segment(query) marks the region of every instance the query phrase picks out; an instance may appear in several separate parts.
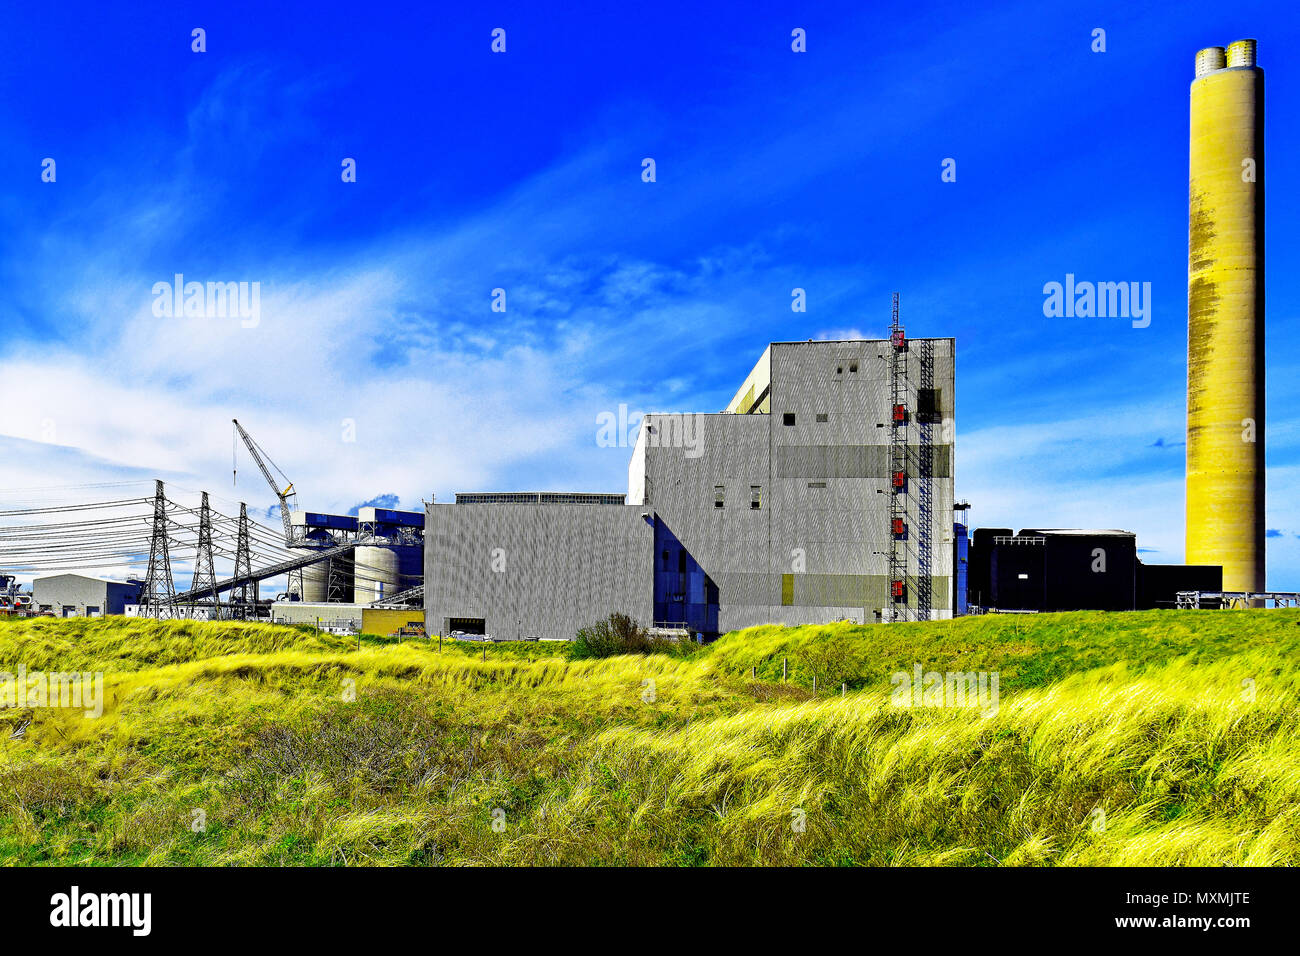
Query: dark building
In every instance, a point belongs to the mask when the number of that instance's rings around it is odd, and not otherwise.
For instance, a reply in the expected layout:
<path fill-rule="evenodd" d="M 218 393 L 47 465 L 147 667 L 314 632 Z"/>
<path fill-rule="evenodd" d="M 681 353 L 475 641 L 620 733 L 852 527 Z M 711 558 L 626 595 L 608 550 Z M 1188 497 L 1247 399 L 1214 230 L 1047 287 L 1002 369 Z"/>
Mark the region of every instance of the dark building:
<path fill-rule="evenodd" d="M 1009 528 L 976 528 L 969 537 L 968 545 L 967 588 L 968 604 L 980 607 L 994 607 L 994 595 L 990 573 L 990 562 L 994 538 L 1011 537 L 1015 532 Z"/>
<path fill-rule="evenodd" d="M 1119 530 L 1025 529 L 1014 535 L 1009 528 L 976 529 L 969 550 L 968 577 L 968 603 L 984 609 L 1008 611 L 1129 610 L 1172 606 L 1179 590 L 1218 590 L 1223 575 L 1217 566 L 1143 565 L 1138 558 L 1135 533 Z"/>
<path fill-rule="evenodd" d="M 1144 565 L 1140 565 L 1138 603 L 1138 609 L 1171 608 L 1176 607 L 1176 596 L 1179 591 L 1201 591 L 1216 592 L 1222 590 L 1223 572 L 1220 566 L 1192 565 Z"/>

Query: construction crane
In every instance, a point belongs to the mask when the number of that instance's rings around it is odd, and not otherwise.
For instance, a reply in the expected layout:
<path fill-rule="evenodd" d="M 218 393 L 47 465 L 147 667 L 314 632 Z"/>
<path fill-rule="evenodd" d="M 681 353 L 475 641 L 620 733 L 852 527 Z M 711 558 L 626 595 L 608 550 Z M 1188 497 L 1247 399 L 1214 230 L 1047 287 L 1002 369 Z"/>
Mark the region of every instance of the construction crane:
<path fill-rule="evenodd" d="M 279 503 L 283 524 L 286 547 L 295 544 L 290 514 L 296 509 L 296 493 L 291 482 L 279 467 L 270 460 L 236 419 L 232 419 L 237 439 L 241 438 L 260 469 L 266 481 L 276 495 Z M 232 482 L 237 484 L 237 440 L 232 453 Z M 280 475 L 286 483 L 282 491 L 268 467 L 268 462 Z"/>

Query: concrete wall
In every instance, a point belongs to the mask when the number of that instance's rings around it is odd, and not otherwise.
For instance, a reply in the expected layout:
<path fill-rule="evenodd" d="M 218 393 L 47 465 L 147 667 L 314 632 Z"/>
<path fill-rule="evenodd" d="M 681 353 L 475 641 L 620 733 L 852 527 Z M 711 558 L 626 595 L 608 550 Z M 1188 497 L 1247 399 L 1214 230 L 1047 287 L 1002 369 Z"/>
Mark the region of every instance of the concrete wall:
<path fill-rule="evenodd" d="M 504 638 L 572 639 L 578 629 L 616 612 L 628 613 L 645 624 L 652 620 L 652 574 L 653 518 L 643 518 L 641 506 L 538 504 L 432 504 L 426 510 L 425 551 L 426 630 L 429 635 L 448 632 L 451 619 L 483 619 L 487 635 Z"/>
<path fill-rule="evenodd" d="M 424 610 L 420 608 L 402 609 L 362 608 L 362 633 L 388 637 L 402 628 L 417 625 L 423 627 L 425 618 Z"/>
<path fill-rule="evenodd" d="M 277 601 L 270 606 L 271 623 L 280 624 L 319 624 L 323 627 L 346 628 L 359 631 L 362 625 L 363 606 L 354 604 Z"/>
<path fill-rule="evenodd" d="M 772 346 L 772 459 L 775 484 L 773 554 L 786 560 L 785 572 L 793 574 L 794 604 L 837 604 L 852 595 L 871 614 L 888 606 L 890 471 L 891 406 L 890 373 L 892 350 L 887 339 L 819 343 L 777 343 Z M 955 424 L 955 354 L 953 338 L 931 339 L 933 387 L 938 390 L 935 422 L 929 424 L 932 470 L 929 522 L 932 617 L 951 617 L 953 471 Z M 911 340 L 907 353 L 908 389 L 904 401 L 910 415 L 906 428 L 909 477 L 917 473 L 921 446 L 921 424 L 918 418 L 922 340 Z M 906 495 L 908 604 L 915 604 L 920 515 L 919 482 L 910 477 Z M 807 554 L 804 573 L 795 573 L 789 555 L 798 547 Z M 794 425 L 785 425 L 785 413 L 794 413 Z"/>
<path fill-rule="evenodd" d="M 663 416 L 647 415 L 636 450 L 645 455 L 644 501 L 718 588 L 719 630 L 726 631 L 749 619 L 778 620 L 767 610 L 780 603 L 780 578 L 774 573 L 771 555 L 770 415 L 701 414 L 698 419 L 702 440 L 697 450 L 680 447 L 654 447 L 646 440 L 663 424 Z M 760 487 L 760 509 L 750 508 L 751 485 Z M 722 488 L 723 507 L 717 507 L 717 489 Z"/>
<path fill-rule="evenodd" d="M 891 405 L 889 343 L 881 339 L 838 342 L 773 343 L 763 357 L 772 363 L 769 376 L 758 366 L 746 381 L 770 389 L 770 414 L 698 416 L 704 439 L 697 449 L 654 440 L 664 416 L 647 415 L 633 455 L 644 459 L 628 470 L 638 482 L 629 492 L 655 512 L 719 588 L 719 631 L 765 623 L 821 623 L 846 618 L 871 621 L 888 605 Z M 931 525 L 932 617 L 951 617 L 954 388 L 953 340 L 934 339 L 933 375 L 939 421 L 932 423 Z M 920 426 L 915 417 L 921 373 L 919 341 L 907 352 L 911 390 L 905 401 L 914 416 L 906 427 L 912 472 L 919 458 Z M 907 494 L 909 602 L 914 604 L 920 521 L 917 481 L 912 480 Z M 715 507 L 715 488 L 723 487 L 724 508 Z M 759 487 L 759 509 L 751 507 L 752 488 Z"/>

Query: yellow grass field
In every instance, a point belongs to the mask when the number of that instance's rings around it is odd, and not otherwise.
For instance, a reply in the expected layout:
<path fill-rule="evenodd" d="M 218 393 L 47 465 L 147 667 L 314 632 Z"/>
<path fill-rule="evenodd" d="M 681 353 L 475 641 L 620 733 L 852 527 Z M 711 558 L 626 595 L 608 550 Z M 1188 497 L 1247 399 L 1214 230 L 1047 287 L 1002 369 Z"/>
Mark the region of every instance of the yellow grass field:
<path fill-rule="evenodd" d="M 750 629 L 680 653 L 571 662 L 559 645 L 496 646 L 466 645 L 346 638 L 266 625 L 101 619 L 0 622 L 0 671 L 101 673 L 102 716 L 72 707 L 0 705 L 0 861 L 11 864 L 330 865 L 1297 865 L 1300 852 L 1300 611 L 1262 610 L 985 617 L 923 624 Z M 919 667 L 926 672 L 984 672 L 998 677 L 997 707 L 899 706 L 893 675 Z"/>

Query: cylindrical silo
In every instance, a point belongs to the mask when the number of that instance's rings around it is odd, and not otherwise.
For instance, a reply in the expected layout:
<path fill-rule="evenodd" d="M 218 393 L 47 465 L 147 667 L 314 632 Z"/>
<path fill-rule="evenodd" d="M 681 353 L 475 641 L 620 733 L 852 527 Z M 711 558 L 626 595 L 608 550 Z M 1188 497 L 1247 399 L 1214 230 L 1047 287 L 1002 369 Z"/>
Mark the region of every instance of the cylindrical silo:
<path fill-rule="evenodd" d="M 329 566 L 328 559 L 318 563 L 306 566 L 302 571 L 302 601 L 309 603 L 325 603 L 328 598 L 328 572 Z"/>
<path fill-rule="evenodd" d="M 401 589 L 399 556 L 392 547 L 356 547 L 354 602 L 359 604 L 370 603 L 394 595 Z"/>
<path fill-rule="evenodd" d="M 1255 63 L 1255 40 L 1241 40 L 1224 49 L 1215 47 L 1198 52 L 1190 96 L 1187 468 L 1186 481 L 1186 562 L 1222 566 L 1224 591 L 1265 591 L 1264 309 L 1264 77 Z"/>

